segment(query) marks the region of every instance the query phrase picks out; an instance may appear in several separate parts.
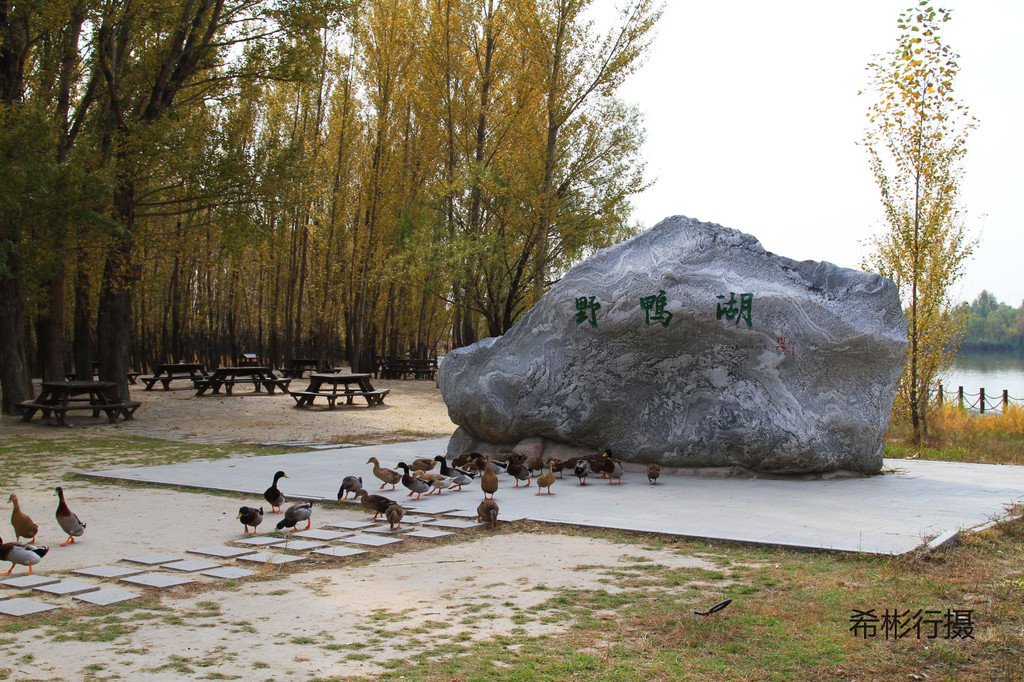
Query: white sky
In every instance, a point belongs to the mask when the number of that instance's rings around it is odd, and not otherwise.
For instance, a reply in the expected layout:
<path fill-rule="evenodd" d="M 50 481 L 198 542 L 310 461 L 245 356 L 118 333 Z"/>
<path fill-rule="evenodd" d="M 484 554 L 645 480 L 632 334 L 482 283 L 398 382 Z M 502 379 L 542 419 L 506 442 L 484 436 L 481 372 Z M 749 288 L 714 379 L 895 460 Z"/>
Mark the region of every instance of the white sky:
<path fill-rule="evenodd" d="M 655 185 L 634 200 L 634 218 L 648 228 L 667 216 L 680 214 L 754 234 L 768 251 L 799 260 L 814 259 L 857 268 L 866 250 L 866 239 L 883 229 L 881 206 L 861 141 L 866 126 L 867 98 L 856 93 L 868 87 L 867 63 L 896 47 L 899 11 L 917 4 L 915 0 L 863 0 L 854 4 L 801 0 L 712 2 L 689 0 L 669 0 L 645 66 L 619 91 L 623 99 L 638 104 L 645 115 L 647 174 Z M 980 124 L 970 135 L 961 196 L 966 226 L 981 242 L 954 294 L 969 302 L 984 288 L 1016 308 L 1024 299 L 1024 266 L 1022 262 L 1024 198 L 1024 0 L 957 0 L 933 5 L 953 10 L 952 20 L 945 25 L 943 40 L 960 54 L 961 70 L 953 89 Z"/>

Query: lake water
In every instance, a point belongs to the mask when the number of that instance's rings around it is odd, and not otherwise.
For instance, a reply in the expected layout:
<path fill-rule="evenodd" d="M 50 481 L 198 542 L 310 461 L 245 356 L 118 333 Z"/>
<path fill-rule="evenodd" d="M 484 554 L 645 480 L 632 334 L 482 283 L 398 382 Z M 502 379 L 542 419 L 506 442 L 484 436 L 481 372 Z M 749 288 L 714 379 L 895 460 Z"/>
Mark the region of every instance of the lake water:
<path fill-rule="evenodd" d="M 983 387 L 987 398 L 1000 399 L 1004 389 L 1009 391 L 1009 397 L 1019 404 L 1024 404 L 1024 354 L 1012 353 L 961 353 L 954 367 L 942 381 L 944 393 L 956 393 L 958 385 L 963 387 L 966 396 L 979 393 L 979 389 Z"/>

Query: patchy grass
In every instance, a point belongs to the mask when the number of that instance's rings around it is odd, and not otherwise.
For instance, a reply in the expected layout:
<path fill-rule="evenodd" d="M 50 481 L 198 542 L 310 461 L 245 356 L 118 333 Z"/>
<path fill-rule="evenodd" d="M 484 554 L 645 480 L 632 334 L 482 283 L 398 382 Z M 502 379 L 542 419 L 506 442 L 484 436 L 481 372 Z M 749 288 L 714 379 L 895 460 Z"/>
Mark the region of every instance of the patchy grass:
<path fill-rule="evenodd" d="M 1024 518 L 1019 517 L 997 528 L 967 536 L 962 545 L 938 556 L 879 557 L 722 545 L 668 539 L 665 548 L 699 556 L 705 552 L 721 559 L 722 571 L 673 568 L 637 561 L 624 572 L 643 576 L 642 585 L 630 587 L 627 576 L 614 589 L 558 590 L 539 605 L 516 613 L 515 621 L 559 624 L 558 633 L 532 637 L 520 628 L 480 642 L 463 633 L 443 642 L 435 636 L 423 651 L 387 662 L 379 679 L 444 679 L 563 680 L 591 676 L 612 680 L 725 679 L 750 680 L 831 679 L 1024 679 L 1024 648 L 1019 637 L 1024 621 Z M 936 610 L 942 614 L 933 639 L 925 614 L 920 639 L 912 631 L 901 638 L 886 637 L 880 622 L 873 637 L 863 638 L 853 631 L 855 610 L 872 610 L 881 618 L 887 609 L 905 612 Z M 947 611 L 971 612 L 971 638 L 948 638 L 943 621 Z M 691 613 L 728 597 L 735 601 L 718 614 L 698 618 Z M 617 538 L 619 542 L 645 542 L 643 538 L 624 533 Z"/>
<path fill-rule="evenodd" d="M 183 443 L 127 434 L 100 435 L 64 432 L 46 437 L 27 435 L 12 429 L 6 429 L 0 435 L 0 460 L 3 464 L 6 485 L 13 487 L 23 478 L 31 477 L 58 480 L 66 477 L 68 471 L 81 470 L 160 465 L 199 460 L 211 460 L 253 453 L 256 449 L 262 454 L 281 454 L 288 449 L 248 445 L 216 445 Z"/>

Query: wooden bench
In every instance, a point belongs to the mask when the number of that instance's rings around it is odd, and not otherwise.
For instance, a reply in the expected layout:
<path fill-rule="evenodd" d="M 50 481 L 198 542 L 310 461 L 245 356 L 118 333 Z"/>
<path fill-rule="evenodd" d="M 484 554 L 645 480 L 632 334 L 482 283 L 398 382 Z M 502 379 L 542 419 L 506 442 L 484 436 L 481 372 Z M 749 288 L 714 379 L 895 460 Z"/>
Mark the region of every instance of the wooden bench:
<path fill-rule="evenodd" d="M 288 392 L 288 388 L 292 379 L 291 377 L 285 377 L 279 378 L 271 376 L 264 379 L 262 382 L 268 393 L 273 394 L 276 388 L 278 388 L 283 392 Z"/>
<path fill-rule="evenodd" d="M 203 395 L 207 390 L 211 390 L 215 394 L 220 392 L 220 388 L 223 387 L 226 395 L 233 395 L 233 388 L 235 384 L 252 384 L 258 393 L 261 384 L 269 394 L 274 394 L 277 388 L 286 393 L 292 379 L 272 377 L 260 378 L 253 376 L 232 378 L 218 378 L 210 377 L 193 379 L 193 386 L 197 391 L 197 395 Z"/>
<path fill-rule="evenodd" d="M 66 426 L 66 412 L 73 410 L 91 410 L 93 417 L 98 417 L 101 411 L 106 413 L 109 423 L 116 423 L 117 417 L 121 416 L 124 420 L 132 420 L 135 412 L 142 403 L 135 401 L 127 401 L 116 403 L 95 404 L 90 402 L 73 400 L 66 405 L 57 405 L 43 404 L 32 401 L 22 401 L 16 405 L 23 411 L 22 422 L 29 422 L 36 411 L 40 411 L 44 418 L 49 418 L 53 413 L 60 425 Z"/>
<path fill-rule="evenodd" d="M 391 389 L 378 389 L 371 391 L 351 391 L 325 392 L 302 390 L 292 390 L 288 392 L 295 399 L 297 408 L 303 404 L 312 405 L 314 399 L 321 396 L 327 400 L 329 409 L 334 409 L 336 401 L 341 398 L 345 398 L 346 404 L 351 405 L 355 396 L 361 396 L 365 398 L 368 406 L 383 405 L 383 399 L 389 393 Z"/>
<path fill-rule="evenodd" d="M 368 406 L 383 405 L 383 399 L 390 391 L 390 389 L 378 389 L 371 391 L 362 391 L 358 393 L 367 399 Z"/>

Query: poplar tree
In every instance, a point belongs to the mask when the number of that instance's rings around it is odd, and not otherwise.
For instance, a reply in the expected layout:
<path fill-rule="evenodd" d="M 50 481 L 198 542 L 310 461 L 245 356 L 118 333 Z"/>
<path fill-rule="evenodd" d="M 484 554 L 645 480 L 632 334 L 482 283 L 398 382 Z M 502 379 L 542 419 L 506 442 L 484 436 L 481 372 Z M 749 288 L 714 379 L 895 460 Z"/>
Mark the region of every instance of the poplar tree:
<path fill-rule="evenodd" d="M 904 10 L 899 19 L 900 35 L 897 48 L 868 65 L 874 100 L 868 111 L 869 128 L 863 138 L 884 210 L 888 230 L 872 239 L 873 250 L 863 264 L 894 281 L 899 289 L 908 323 L 908 350 L 896 400 L 897 417 L 902 412 L 910 421 L 913 443 L 926 434 L 929 393 L 937 374 L 951 364 L 956 352 L 964 322 L 951 297 L 952 286 L 964 275 L 964 267 L 975 246 L 963 225 L 959 197 L 968 132 L 976 125 L 966 106 L 954 97 L 954 79 L 958 72 L 958 54 L 942 41 L 941 28 L 952 17 L 949 11 L 933 8 L 928 0 L 922 0 L 917 7 Z"/>

